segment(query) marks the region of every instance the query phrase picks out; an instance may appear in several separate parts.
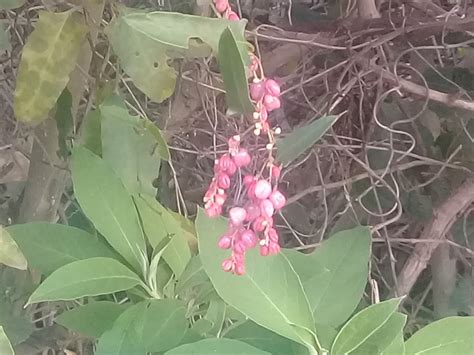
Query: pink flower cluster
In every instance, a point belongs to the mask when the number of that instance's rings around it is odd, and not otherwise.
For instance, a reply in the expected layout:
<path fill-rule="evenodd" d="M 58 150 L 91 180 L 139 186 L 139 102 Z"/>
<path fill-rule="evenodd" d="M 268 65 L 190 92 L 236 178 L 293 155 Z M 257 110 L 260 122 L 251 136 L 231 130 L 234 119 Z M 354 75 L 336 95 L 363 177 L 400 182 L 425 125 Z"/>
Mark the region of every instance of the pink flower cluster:
<path fill-rule="evenodd" d="M 232 21 L 236 21 L 240 20 L 239 16 L 232 10 L 229 4 L 229 0 L 213 0 L 216 11 L 223 17 L 227 19 Z"/>
<path fill-rule="evenodd" d="M 241 275 L 245 273 L 245 253 L 258 245 L 262 256 L 273 255 L 279 253 L 280 249 L 278 233 L 274 227 L 273 215 L 285 206 L 286 199 L 282 192 L 278 190 L 278 182 L 282 168 L 274 164 L 272 153 L 275 140 L 274 136 L 280 133 L 280 128 L 271 129 L 268 119 L 268 113 L 280 107 L 280 87 L 276 81 L 264 77 L 263 70 L 259 59 L 254 55 L 250 53 L 252 60 L 250 66 L 250 73 L 253 78 L 250 88 L 250 95 L 255 108 L 253 115 L 255 121 L 254 134 L 259 137 L 263 132 L 268 139 L 266 147 L 269 152 L 269 156 L 262 169 L 256 174 L 245 174 L 242 169 L 250 170 L 252 158 L 247 150 L 241 146 L 241 138 L 238 134 L 228 139 L 228 151 L 215 161 L 213 179 L 204 197 L 205 211 L 209 217 L 215 217 L 221 215 L 226 201 L 231 191 L 236 191 L 232 201 L 241 201 L 238 206 L 232 206 L 228 211 L 229 222 L 227 232 L 221 236 L 218 242 L 218 248 L 231 250 L 231 256 L 223 261 L 221 266 L 224 271 Z M 231 20 L 239 20 L 238 15 L 232 11 L 227 0 L 214 0 L 216 10 L 224 17 Z M 245 186 L 245 195 L 241 195 L 241 188 L 231 189 L 231 186 Z M 243 181 L 233 183 L 234 177 Z"/>

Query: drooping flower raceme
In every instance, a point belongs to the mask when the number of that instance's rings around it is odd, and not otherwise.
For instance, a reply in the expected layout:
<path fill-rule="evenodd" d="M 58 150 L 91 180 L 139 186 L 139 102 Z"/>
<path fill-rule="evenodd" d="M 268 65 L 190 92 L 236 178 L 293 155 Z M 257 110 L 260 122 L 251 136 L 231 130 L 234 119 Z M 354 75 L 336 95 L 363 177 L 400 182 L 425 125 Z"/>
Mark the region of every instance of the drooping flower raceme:
<path fill-rule="evenodd" d="M 216 160 L 214 166 L 214 176 L 204 197 L 205 211 L 209 217 L 215 217 L 221 215 L 225 209 L 229 218 L 228 230 L 218 239 L 217 246 L 222 249 L 229 249 L 231 253 L 230 257 L 222 262 L 221 266 L 224 271 L 240 275 L 245 274 L 245 254 L 247 250 L 258 246 L 261 255 L 265 256 L 279 253 L 280 249 L 278 232 L 274 227 L 273 215 L 285 206 L 286 199 L 283 193 L 278 190 L 278 182 L 282 168 L 275 164 L 272 154 L 275 139 L 275 135 L 280 133 L 280 129 L 271 127 L 267 117 L 271 111 L 280 108 L 280 87 L 277 82 L 264 76 L 260 60 L 251 52 L 251 63 L 249 69 L 252 81 L 249 88 L 250 96 L 254 105 L 255 110 L 253 114 L 254 124 L 254 135 L 267 138 L 268 158 L 257 175 L 247 174 L 252 161 L 252 157 L 246 148 L 242 147 L 241 137 L 237 134 L 228 140 L 228 151 Z M 231 9 L 228 0 L 214 0 L 214 7 L 221 16 L 230 20 L 239 20 L 238 15 Z M 230 191 L 233 184 L 241 184 L 245 189 L 245 199 L 234 197 L 233 201 L 243 201 L 241 205 L 235 206 L 225 206 Z"/>

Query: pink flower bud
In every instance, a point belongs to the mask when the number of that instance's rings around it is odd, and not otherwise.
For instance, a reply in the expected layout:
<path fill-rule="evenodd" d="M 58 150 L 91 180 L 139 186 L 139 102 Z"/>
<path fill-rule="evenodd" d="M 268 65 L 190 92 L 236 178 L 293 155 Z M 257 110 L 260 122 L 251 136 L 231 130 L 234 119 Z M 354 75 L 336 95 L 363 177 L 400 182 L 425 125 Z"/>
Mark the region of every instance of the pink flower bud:
<path fill-rule="evenodd" d="M 244 254 L 246 251 L 246 246 L 242 241 L 238 241 L 240 242 L 235 243 L 233 249 L 234 253 L 239 254 Z"/>
<path fill-rule="evenodd" d="M 286 203 L 286 199 L 284 195 L 278 190 L 275 190 L 270 194 L 269 199 L 272 203 L 275 209 L 278 210 L 282 209 L 285 205 Z"/>
<path fill-rule="evenodd" d="M 268 247 L 270 256 L 271 255 L 275 255 L 279 253 L 281 249 L 279 245 L 280 244 L 274 243 L 270 243 Z"/>
<path fill-rule="evenodd" d="M 244 208 L 238 207 L 234 207 L 229 210 L 229 216 L 231 223 L 235 226 L 237 226 L 241 224 L 245 221 L 246 216 L 246 212 Z"/>
<path fill-rule="evenodd" d="M 231 176 L 236 172 L 237 167 L 236 167 L 234 162 L 230 156 L 226 154 L 219 159 L 219 167 L 221 172 L 224 172 Z"/>
<path fill-rule="evenodd" d="M 236 264 L 235 267 L 235 271 L 234 269 L 235 274 L 240 275 L 244 275 L 245 273 L 245 268 L 243 264 Z"/>
<path fill-rule="evenodd" d="M 233 154 L 233 158 L 235 165 L 239 168 L 244 167 L 250 164 L 251 160 L 251 158 L 249 154 L 246 149 L 242 148 L 234 155 Z"/>
<path fill-rule="evenodd" d="M 262 232 L 265 228 L 267 224 L 265 218 L 260 216 L 261 217 L 256 218 L 252 225 L 253 230 L 256 232 Z"/>
<path fill-rule="evenodd" d="M 219 13 L 223 13 L 228 7 L 229 5 L 228 0 L 217 0 L 215 4 L 216 9 Z"/>
<path fill-rule="evenodd" d="M 246 187 L 247 187 L 251 184 L 255 182 L 256 180 L 256 178 L 255 177 L 250 175 L 246 175 L 245 177 L 244 175 L 243 182 Z"/>
<path fill-rule="evenodd" d="M 281 89 L 280 91 L 280 86 L 275 80 L 271 79 L 267 79 L 265 82 L 265 89 L 267 93 L 275 97 L 279 97 L 280 95 Z"/>
<path fill-rule="evenodd" d="M 227 15 L 227 19 L 231 21 L 239 21 L 240 19 L 238 15 L 233 11 L 230 11 Z"/>
<path fill-rule="evenodd" d="M 270 195 L 272 190 L 271 185 L 268 181 L 264 180 L 260 180 L 256 183 L 255 188 L 255 196 L 259 199 L 263 199 L 261 200 L 268 198 Z"/>
<path fill-rule="evenodd" d="M 220 175 L 219 173 L 217 180 L 219 188 L 226 189 L 228 189 L 230 186 L 230 178 L 227 174 L 223 173 L 221 173 Z"/>
<path fill-rule="evenodd" d="M 271 173 L 272 177 L 278 180 L 281 174 L 281 167 L 276 165 L 272 165 L 271 168 Z"/>
<path fill-rule="evenodd" d="M 258 101 L 262 99 L 265 93 L 265 90 L 264 85 L 262 82 L 258 82 L 256 83 L 252 83 L 250 86 L 250 94 L 251 98 L 255 101 Z"/>
<path fill-rule="evenodd" d="M 260 255 L 263 256 L 268 256 L 269 254 L 269 247 L 265 245 L 261 246 L 260 247 Z"/>
<path fill-rule="evenodd" d="M 266 217 L 270 217 L 273 215 L 274 211 L 274 207 L 272 203 L 269 199 L 264 199 L 266 200 L 262 200 L 260 204 L 261 214 Z"/>
<path fill-rule="evenodd" d="M 245 206 L 245 207 L 247 214 L 246 220 L 248 221 L 252 221 L 258 217 L 260 216 L 260 209 L 258 206 L 251 203 L 250 203 Z"/>
<path fill-rule="evenodd" d="M 248 186 L 247 189 L 247 195 L 251 200 L 256 199 L 255 193 L 256 183 L 254 182 Z"/>
<path fill-rule="evenodd" d="M 278 243 L 279 241 L 279 237 L 277 231 L 273 228 L 269 228 L 267 232 L 267 234 L 271 242 Z"/>
<path fill-rule="evenodd" d="M 218 242 L 218 247 L 222 249 L 229 249 L 232 243 L 232 237 L 225 235 L 221 237 L 220 238 Z"/>
<path fill-rule="evenodd" d="M 240 238 L 242 243 L 244 244 L 246 248 L 252 248 L 256 246 L 258 241 L 258 240 L 254 232 L 250 230 L 246 230 L 241 234 Z"/>
<path fill-rule="evenodd" d="M 226 272 L 230 272 L 233 268 L 234 264 L 232 260 L 230 259 L 225 259 L 221 264 L 221 268 Z"/>
<path fill-rule="evenodd" d="M 263 106 L 260 111 L 260 121 L 262 122 L 266 122 L 268 118 L 268 113 L 267 109 Z"/>
<path fill-rule="evenodd" d="M 226 200 L 227 196 L 224 192 L 224 194 L 219 194 L 215 195 L 214 199 L 216 204 L 220 207 L 224 205 L 224 204 Z"/>
<path fill-rule="evenodd" d="M 281 104 L 280 99 L 276 97 L 269 94 L 268 94 L 264 96 L 263 102 L 268 112 L 272 111 L 276 109 L 280 108 Z"/>
<path fill-rule="evenodd" d="M 222 211 L 222 207 L 220 205 L 216 204 L 210 204 L 210 206 L 205 209 L 205 211 L 208 216 L 208 217 L 212 218 L 220 215 Z"/>

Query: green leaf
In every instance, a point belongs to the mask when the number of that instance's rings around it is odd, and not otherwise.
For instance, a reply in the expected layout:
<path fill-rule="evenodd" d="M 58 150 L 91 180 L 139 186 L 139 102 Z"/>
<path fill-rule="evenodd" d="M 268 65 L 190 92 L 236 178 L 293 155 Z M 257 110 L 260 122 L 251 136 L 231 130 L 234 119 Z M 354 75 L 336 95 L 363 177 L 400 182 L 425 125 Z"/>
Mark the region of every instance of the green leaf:
<path fill-rule="evenodd" d="M 0 0 L 0 9 L 3 10 L 9 10 L 17 8 L 23 6 L 23 4 L 27 1 L 25 0 Z"/>
<path fill-rule="evenodd" d="M 141 342 L 142 338 L 139 332 L 143 326 L 143 320 L 146 312 L 147 302 L 141 302 L 130 307 L 121 314 L 114 323 L 112 328 L 104 333 L 103 333 L 98 342 L 95 355 L 147 355 L 144 344 Z M 141 328 L 137 330 L 138 324 L 140 324 Z"/>
<path fill-rule="evenodd" d="M 145 270 L 144 257 L 146 249 L 142 230 L 140 226 L 137 213 L 132 199 L 120 180 L 103 160 L 88 150 L 82 147 L 76 147 L 73 152 L 71 169 L 75 195 L 83 211 L 91 220 L 97 229 L 105 238 L 133 267 L 137 272 Z"/>
<path fill-rule="evenodd" d="M 187 322 L 185 317 L 186 309 L 185 305 L 181 301 L 168 299 L 166 300 L 149 300 L 141 302 L 131 307 L 119 316 L 111 329 L 103 334 L 99 340 L 98 348 L 96 354 L 132 355 L 150 352 L 162 352 L 178 345 L 183 337 L 187 329 Z"/>
<path fill-rule="evenodd" d="M 336 121 L 338 117 L 336 116 L 325 116 L 306 125 L 295 129 L 283 138 L 277 140 L 277 160 L 284 165 L 286 165 L 294 160 L 311 147 L 319 140 Z"/>
<path fill-rule="evenodd" d="M 54 106 L 61 93 L 68 83 L 69 75 L 74 68 L 83 41 L 87 31 L 83 15 L 77 12 L 71 11 L 56 13 L 41 11 L 35 29 L 29 37 L 23 49 L 17 76 L 14 107 L 15 113 L 18 120 L 24 122 L 41 122 L 47 118 L 49 112 Z"/>
<path fill-rule="evenodd" d="M 246 20 L 235 22 L 226 20 L 168 12 L 129 12 L 116 18 L 107 29 L 107 34 L 115 52 L 118 56 L 123 69 L 132 79 L 136 86 L 154 101 L 161 102 L 171 96 L 174 91 L 176 80 L 176 70 L 170 65 L 169 61 L 176 58 L 208 56 L 210 52 L 209 47 L 216 53 L 219 39 L 223 31 L 229 26 L 242 42 Z M 201 40 L 207 47 L 199 43 L 195 40 Z"/>
<path fill-rule="evenodd" d="M 186 310 L 185 304 L 177 300 L 169 299 L 155 300 L 148 301 L 147 308 L 143 323 L 143 329 L 140 335 L 147 351 L 154 352 L 160 352 L 165 351 L 179 345 L 181 340 L 184 336 L 187 329 Z"/>
<path fill-rule="evenodd" d="M 214 339 L 205 339 L 194 343 L 182 345 L 165 353 L 165 355 L 201 355 L 217 354 L 222 355 L 226 354 L 233 355 L 261 355 L 270 354 L 270 353 L 260 350 L 245 343 L 236 340 L 220 338 L 220 339 L 212 338 Z"/>
<path fill-rule="evenodd" d="M 106 331 L 112 328 L 113 325 L 117 318 L 128 308 L 129 304 L 118 304 L 114 302 L 106 301 L 99 301 L 83 305 L 62 313 L 55 319 L 57 323 L 69 329 L 83 334 L 90 337 L 97 338 L 101 336 Z"/>
<path fill-rule="evenodd" d="M 0 354 L 5 355 L 15 355 L 13 349 L 13 348 L 2 326 L 0 326 Z"/>
<path fill-rule="evenodd" d="M 382 355 L 394 355 L 405 354 L 405 346 L 403 332 L 402 330 L 394 339 L 390 345 L 386 348 L 385 348 L 381 354 Z"/>
<path fill-rule="evenodd" d="M 353 353 L 363 354 L 357 351 L 357 350 L 365 345 L 365 342 L 370 342 L 369 344 L 379 350 L 371 353 L 379 353 L 386 348 L 390 344 L 400 331 L 405 321 L 405 317 L 396 316 L 392 318 L 402 299 L 398 298 L 382 302 L 372 305 L 358 313 L 345 324 L 337 336 L 333 344 L 331 351 L 331 355 L 346 354 Z"/>
<path fill-rule="evenodd" d="M 208 280 L 208 277 L 203 268 L 199 254 L 191 258 L 185 269 L 179 278 L 177 282 L 176 289 L 176 294 L 181 295 L 188 291 L 192 288 Z"/>
<path fill-rule="evenodd" d="M 155 248 L 166 238 L 171 239 L 163 253 L 163 258 L 171 268 L 178 279 L 191 258 L 191 253 L 186 238 L 186 233 L 183 229 L 180 222 L 165 208 L 153 197 L 146 195 L 134 196 L 134 198 L 142 223 L 143 229 L 152 247 Z"/>
<path fill-rule="evenodd" d="M 224 302 L 220 299 L 211 299 L 208 309 L 204 318 L 203 319 L 210 321 L 211 327 L 206 333 L 213 336 L 217 337 L 221 330 L 224 323 L 226 306 Z"/>
<path fill-rule="evenodd" d="M 140 278 L 133 272 L 122 264 L 113 259 L 100 257 L 92 258 L 73 262 L 58 269 L 45 279 L 29 298 L 28 304 L 44 301 L 65 300 L 72 300 L 80 297 L 102 295 L 129 289 L 137 285 L 141 282 Z"/>
<path fill-rule="evenodd" d="M 323 242 L 312 254 L 308 255 L 291 250 L 284 251 L 300 278 L 309 301 L 315 320 L 320 324 L 336 327 L 343 323 L 355 310 L 363 294 L 368 279 L 368 264 L 370 255 L 371 239 L 369 229 L 365 227 L 357 227 L 350 230 L 339 232 Z"/>
<path fill-rule="evenodd" d="M 222 34 L 219 43 L 219 67 L 223 78 L 226 91 L 226 102 L 230 111 L 245 114 L 247 115 L 252 114 L 255 109 L 250 99 L 248 85 L 245 68 L 245 60 L 242 56 L 235 38 L 230 28 L 226 28 Z"/>
<path fill-rule="evenodd" d="M 10 35 L 6 28 L 4 24 L 0 22 L 0 51 L 11 51 L 11 46 Z"/>
<path fill-rule="evenodd" d="M 102 115 L 101 120 L 102 157 L 113 169 L 121 179 L 127 189 L 132 193 L 146 193 L 152 195 L 156 194 L 156 189 L 153 185 L 153 182 L 158 176 L 160 164 L 160 152 L 164 151 L 167 157 L 168 155 L 167 147 L 159 131 L 158 132 L 160 139 L 158 142 L 148 128 L 152 123 L 146 124 L 146 120 L 138 117 L 129 115 L 127 110 L 121 106 L 115 105 L 113 101 L 109 100 L 101 105 L 100 111 Z"/>
<path fill-rule="evenodd" d="M 307 349 L 301 345 L 277 334 L 249 320 L 248 320 L 228 330 L 224 336 L 227 338 L 238 340 L 275 355 L 304 355 L 308 354 Z"/>
<path fill-rule="evenodd" d="M 69 263 L 94 257 L 107 257 L 114 258 L 115 256 L 108 246 L 98 240 L 88 233 L 78 228 L 57 224 L 38 222 L 14 225 L 7 228 L 12 237 L 17 243 L 25 255 L 31 267 L 39 270 L 44 274 L 49 274 L 55 270 Z"/>
<path fill-rule="evenodd" d="M 448 317 L 432 323 L 423 328 L 414 334 L 405 344 L 405 354 L 408 355 L 416 354 L 437 355 L 441 354 L 446 355 L 472 354 L 474 347 L 474 317 Z"/>
<path fill-rule="evenodd" d="M 221 261 L 229 257 L 228 252 L 217 248 L 217 240 L 227 229 L 226 221 L 222 219 L 211 219 L 206 216 L 202 209 L 199 209 L 196 223 L 196 227 L 199 239 L 199 246 L 201 261 L 217 292 L 223 300 L 243 313 L 257 323 L 281 335 L 300 343 L 311 346 L 315 345 L 314 328 L 314 322 L 309 305 L 298 277 L 285 256 L 281 254 L 262 258 L 256 249 L 250 250 L 246 256 L 246 273 L 242 276 L 231 275 L 221 270 Z"/>
<path fill-rule="evenodd" d="M 22 270 L 27 270 L 27 260 L 14 239 L 7 230 L 0 225 L 0 264 L 4 264 L 11 267 Z"/>
<path fill-rule="evenodd" d="M 88 113 L 84 118 L 81 128 L 81 134 L 79 138 L 83 146 L 98 156 L 102 156 L 101 126 L 101 114 L 100 110 L 93 110 Z"/>
<path fill-rule="evenodd" d="M 66 159 L 70 151 L 70 140 L 69 136 L 71 135 L 73 126 L 73 119 L 71 110 L 72 102 L 72 96 L 67 88 L 63 90 L 63 91 L 57 102 L 57 107 L 55 115 L 55 118 L 58 131 L 58 140 L 59 150 L 58 154 L 61 158 Z"/>

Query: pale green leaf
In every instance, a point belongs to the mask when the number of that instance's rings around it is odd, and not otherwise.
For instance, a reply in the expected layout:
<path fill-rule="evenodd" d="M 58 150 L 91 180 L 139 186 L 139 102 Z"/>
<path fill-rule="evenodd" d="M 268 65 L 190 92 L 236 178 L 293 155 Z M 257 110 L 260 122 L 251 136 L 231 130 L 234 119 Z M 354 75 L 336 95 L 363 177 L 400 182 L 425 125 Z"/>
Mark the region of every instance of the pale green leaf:
<path fill-rule="evenodd" d="M 82 147 L 76 147 L 73 152 L 72 165 L 72 176 L 75 195 L 83 211 L 109 243 L 138 271 L 142 272 L 145 268 L 143 256 L 145 252 L 145 241 L 133 200 L 120 180 L 104 160 Z"/>
<path fill-rule="evenodd" d="M 308 255 L 291 250 L 284 251 L 300 278 L 309 301 L 315 320 L 320 324 L 336 327 L 343 323 L 355 310 L 362 296 L 367 283 L 371 241 L 369 229 L 365 227 L 357 227 L 355 228 L 337 233 L 324 242 L 313 253 Z"/>
<path fill-rule="evenodd" d="M 229 27 L 222 34 L 219 43 L 219 55 L 218 53 L 220 71 L 223 78 L 226 92 L 226 102 L 230 111 L 248 115 L 252 114 L 255 109 L 251 101 L 250 101 L 248 85 L 245 68 L 245 58 L 242 58 L 236 39 Z"/>
<path fill-rule="evenodd" d="M 226 332 L 224 336 L 227 338 L 238 340 L 275 355 L 307 355 L 308 351 L 305 347 L 299 344 L 277 334 L 249 320 L 248 320 L 233 327 Z"/>
<path fill-rule="evenodd" d="M 102 157 L 110 165 L 120 178 L 130 193 L 146 193 L 152 195 L 156 194 L 156 189 L 153 185 L 153 182 L 158 176 L 161 158 L 160 151 L 164 150 L 167 154 L 167 147 L 160 135 L 161 140 L 158 142 L 148 128 L 152 123 L 148 127 L 145 123 L 147 119 L 141 119 L 136 116 L 131 116 L 125 108 L 115 105 L 113 101 L 109 100 L 100 106 L 101 116 L 101 127 Z M 159 147 L 159 145 L 164 145 L 164 147 Z"/>
<path fill-rule="evenodd" d="M 208 280 L 208 277 L 203 268 L 199 254 L 191 258 L 185 269 L 179 278 L 177 282 L 176 289 L 176 294 L 181 295 L 190 290 L 194 287 Z"/>
<path fill-rule="evenodd" d="M 162 352 L 179 345 L 187 329 L 187 322 L 185 317 L 186 309 L 185 304 L 177 300 L 166 299 L 164 300 L 151 300 L 143 301 L 131 307 L 119 316 L 111 329 L 103 334 L 99 340 L 98 348 L 96 354 L 110 355 L 108 354 L 121 355 L 144 354 L 147 352 Z"/>
<path fill-rule="evenodd" d="M 212 338 L 214 339 L 205 339 L 194 343 L 182 345 L 174 349 L 167 351 L 164 355 L 202 355 L 217 354 L 222 355 L 226 354 L 231 355 L 267 355 L 271 354 L 242 342 L 236 340 L 220 338 L 220 339 Z"/>
<path fill-rule="evenodd" d="M 405 355 L 411 355 L 419 354 L 428 355 L 449 355 L 474 354 L 474 317 L 449 317 L 434 322 L 426 326 L 417 332 L 411 337 L 407 341 L 405 345 Z"/>
<path fill-rule="evenodd" d="M 99 339 L 95 353 L 95 355 L 148 355 L 144 345 L 142 342 L 142 338 L 139 332 L 143 325 L 143 321 L 147 308 L 147 302 L 143 301 L 130 307 L 119 316 L 114 323 L 111 329 L 102 334 L 102 335 Z M 140 324 L 140 330 L 138 327 Z"/>
<path fill-rule="evenodd" d="M 402 330 L 393 340 L 391 344 L 386 348 L 385 348 L 381 354 L 382 355 L 404 355 L 405 353 L 405 346 L 403 332 Z"/>
<path fill-rule="evenodd" d="M 25 0 L 0 0 L 0 9 L 3 10 L 9 10 L 18 8 L 22 6 L 27 1 Z"/>
<path fill-rule="evenodd" d="M 73 227 L 57 224 L 38 222 L 13 225 L 6 228 L 25 255 L 31 267 L 40 270 L 43 274 L 48 274 L 61 267 L 69 263 L 94 257 L 109 257 L 114 259 L 115 255 L 107 245 L 101 242 L 96 238 L 83 230 Z"/>
<path fill-rule="evenodd" d="M 61 313 L 56 319 L 57 323 L 69 329 L 91 337 L 98 338 L 107 330 L 111 329 L 116 319 L 126 310 L 129 305 L 127 304 L 120 304 L 108 301 L 99 301 L 86 304 Z"/>
<path fill-rule="evenodd" d="M 58 141 L 59 149 L 58 154 L 61 158 L 66 159 L 70 152 L 71 148 L 71 136 L 74 123 L 71 109 L 72 105 L 72 97 L 70 92 L 66 87 L 63 91 L 59 98 L 58 97 L 56 112 L 54 118 L 55 119 L 58 131 Z"/>
<path fill-rule="evenodd" d="M 7 229 L 6 229 L 0 225 L 0 264 L 4 264 L 11 267 L 22 270 L 27 270 L 27 260 L 16 242 Z"/>
<path fill-rule="evenodd" d="M 138 285 L 141 281 L 139 277 L 133 272 L 122 264 L 113 259 L 100 257 L 95 257 L 70 263 L 60 268 L 47 277 L 33 293 L 28 300 L 28 304 L 44 301 L 65 300 L 72 300 L 80 297 L 102 295 L 130 289 Z"/>
<path fill-rule="evenodd" d="M 229 257 L 228 251 L 217 248 L 217 240 L 227 229 L 226 221 L 222 218 L 216 219 L 211 219 L 206 216 L 203 210 L 199 209 L 196 223 L 201 261 L 217 292 L 223 300 L 243 313 L 257 323 L 281 335 L 293 340 L 310 346 L 315 345 L 314 328 L 314 322 L 310 308 L 299 279 L 289 262 L 283 254 L 262 258 L 256 249 L 249 251 L 246 256 L 246 273 L 242 276 L 237 276 L 226 273 L 221 269 L 221 261 Z"/>
<path fill-rule="evenodd" d="M 294 160 L 311 147 L 327 132 L 336 121 L 338 117 L 336 116 L 325 116 L 303 126 L 297 128 L 283 138 L 277 140 L 277 160 L 282 164 L 286 165 Z"/>
<path fill-rule="evenodd" d="M 107 34 L 125 72 L 130 76 L 137 87 L 153 100 L 161 102 L 170 96 L 174 91 L 176 80 L 176 71 L 168 62 L 174 58 L 208 56 L 211 52 L 195 41 L 198 39 L 208 45 L 216 54 L 220 35 L 230 25 L 235 35 L 243 41 L 243 34 L 246 20 L 235 22 L 226 20 L 168 12 L 129 12 L 118 17 L 107 29 Z"/>
<path fill-rule="evenodd" d="M 191 258 L 191 253 L 186 238 L 186 233 L 183 229 L 180 222 L 164 207 L 153 197 L 146 195 L 134 196 L 134 200 L 139 213 L 144 231 L 150 243 L 153 248 L 157 247 L 164 239 L 171 239 L 163 253 L 163 258 L 171 268 L 178 279 Z"/>
<path fill-rule="evenodd" d="M 72 10 L 60 13 L 45 12 L 39 12 L 39 19 L 33 32 L 28 38 L 23 50 L 17 76 L 14 105 L 15 115 L 19 121 L 28 122 L 41 122 L 47 118 L 49 112 L 54 106 L 58 98 L 68 82 L 70 74 L 74 68 L 81 46 L 87 31 L 83 15 Z"/>
<path fill-rule="evenodd" d="M 98 156 L 102 155 L 101 127 L 101 112 L 97 109 L 89 112 L 83 119 L 81 127 L 81 133 L 79 139 L 82 145 Z"/>
<path fill-rule="evenodd" d="M 224 302 L 220 299 L 211 299 L 205 316 L 203 319 L 210 321 L 212 327 L 206 332 L 208 335 L 217 336 L 220 332 L 224 323 L 226 306 Z"/>
<path fill-rule="evenodd" d="M 5 355 L 15 355 L 13 349 L 13 348 L 2 326 L 0 326 L 0 354 Z"/>
<path fill-rule="evenodd" d="M 372 305 L 358 313 L 345 324 L 338 334 L 333 344 L 331 351 L 331 355 L 342 355 L 351 353 L 365 344 L 363 343 L 369 340 L 373 342 L 381 341 L 381 348 L 378 354 L 387 347 L 400 331 L 400 322 L 401 318 L 396 316 L 393 321 L 389 321 L 396 311 L 402 299 L 398 298 L 382 302 Z M 385 337 L 377 338 L 377 333 L 383 334 L 385 332 L 384 325 L 389 322 L 388 334 L 394 334 Z M 403 315 L 403 323 L 401 327 L 403 326 L 405 319 Z M 393 329 L 393 333 L 389 332 Z"/>

